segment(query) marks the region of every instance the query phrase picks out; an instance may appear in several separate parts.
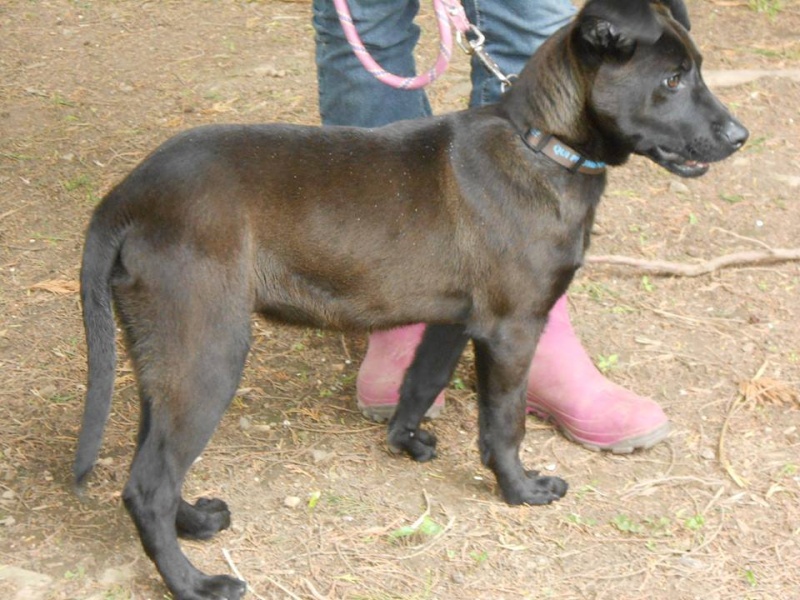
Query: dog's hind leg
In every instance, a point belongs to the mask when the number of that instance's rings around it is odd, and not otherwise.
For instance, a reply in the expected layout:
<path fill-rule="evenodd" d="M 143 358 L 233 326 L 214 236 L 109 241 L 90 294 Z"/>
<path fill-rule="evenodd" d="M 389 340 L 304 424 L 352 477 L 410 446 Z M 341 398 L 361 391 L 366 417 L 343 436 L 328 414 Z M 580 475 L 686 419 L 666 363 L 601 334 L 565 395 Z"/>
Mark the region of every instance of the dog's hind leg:
<path fill-rule="evenodd" d="M 181 499 L 181 488 L 185 475 L 210 438 L 236 391 L 249 346 L 250 312 L 237 307 L 235 299 L 227 301 L 221 289 L 200 289 L 190 281 L 199 277 L 177 277 L 175 285 L 184 287 L 180 296 L 150 290 L 146 295 L 122 294 L 119 303 L 131 353 L 136 365 L 143 405 L 138 446 L 123 495 L 124 503 L 136 526 L 146 553 L 153 561 L 176 600 L 236 600 L 245 593 L 245 583 L 225 575 L 210 577 L 197 570 L 182 552 L 176 535 L 205 538 L 228 525 L 230 516 L 225 503 L 220 500 L 201 499 L 193 507 Z M 161 279 L 157 284 L 171 288 L 172 284 Z"/>
<path fill-rule="evenodd" d="M 543 322 L 503 320 L 487 339 L 474 339 L 478 391 L 479 419 L 479 443 L 482 462 L 494 472 L 505 500 L 510 504 L 547 504 L 561 497 L 566 493 L 567 483 L 556 477 L 539 476 L 537 472 L 525 470 L 519 456 L 520 448 L 525 432 L 527 373 Z"/>
<path fill-rule="evenodd" d="M 416 351 L 415 356 L 404 377 L 397 408 L 388 426 L 388 442 L 391 450 L 397 452 L 405 451 L 417 461 L 424 462 L 435 457 L 436 438 L 433 434 L 419 428 L 423 418 L 439 393 L 448 385 L 468 338 L 463 325 L 428 325 Z"/>
<path fill-rule="evenodd" d="M 219 499 L 199 498 L 193 506 L 181 498 L 176 518 L 176 525 L 177 535 L 186 539 L 205 540 L 210 539 L 216 533 L 230 526 L 230 512 L 225 502 Z M 150 430 L 152 399 L 143 392 L 142 397 L 142 416 L 139 430 L 137 448 L 143 444 Z"/>
<path fill-rule="evenodd" d="M 138 450 L 131 469 L 131 474 L 123 495 L 125 505 L 136 526 L 146 553 L 153 561 L 176 600 L 209 600 L 219 598 L 240 598 L 246 589 L 244 583 L 228 576 L 209 577 L 198 570 L 190 563 L 180 548 L 177 538 L 177 517 L 181 503 L 180 491 L 184 476 L 193 460 L 200 452 L 214 427 L 197 428 L 192 431 L 180 428 L 174 432 L 170 431 L 159 422 L 161 416 L 154 410 L 154 418 L 144 443 Z"/>

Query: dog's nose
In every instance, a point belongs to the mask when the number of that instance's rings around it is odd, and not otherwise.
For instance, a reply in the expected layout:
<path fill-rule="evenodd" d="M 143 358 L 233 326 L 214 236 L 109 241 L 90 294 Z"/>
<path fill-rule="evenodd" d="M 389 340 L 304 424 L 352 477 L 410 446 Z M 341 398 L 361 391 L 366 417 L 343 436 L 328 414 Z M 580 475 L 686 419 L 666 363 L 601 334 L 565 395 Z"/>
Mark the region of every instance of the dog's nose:
<path fill-rule="evenodd" d="M 735 150 L 737 150 L 743 146 L 749 136 L 748 130 L 740 123 L 734 119 L 730 119 L 725 125 L 722 134 Z"/>

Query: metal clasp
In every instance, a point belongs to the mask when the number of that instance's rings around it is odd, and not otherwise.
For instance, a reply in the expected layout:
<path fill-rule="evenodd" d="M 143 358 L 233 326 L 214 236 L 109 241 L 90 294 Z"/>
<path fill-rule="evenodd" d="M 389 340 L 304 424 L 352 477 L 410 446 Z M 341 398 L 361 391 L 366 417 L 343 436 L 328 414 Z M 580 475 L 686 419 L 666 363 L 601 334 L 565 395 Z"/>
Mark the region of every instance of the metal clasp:
<path fill-rule="evenodd" d="M 488 54 L 484 49 L 486 37 L 475 25 L 470 24 L 469 32 L 474 36 L 474 39 L 470 39 L 463 33 L 460 30 L 456 32 L 456 40 L 458 44 L 465 53 L 469 55 L 475 55 L 482 63 L 501 83 L 501 88 L 504 93 L 518 76 L 504 74 L 498 65 Z"/>

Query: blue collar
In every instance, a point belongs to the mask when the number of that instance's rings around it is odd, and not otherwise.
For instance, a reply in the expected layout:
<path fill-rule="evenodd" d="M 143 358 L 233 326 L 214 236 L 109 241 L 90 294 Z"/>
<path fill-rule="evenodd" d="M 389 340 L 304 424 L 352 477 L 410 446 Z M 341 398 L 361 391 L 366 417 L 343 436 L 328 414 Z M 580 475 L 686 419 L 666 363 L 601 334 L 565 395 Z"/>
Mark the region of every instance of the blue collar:
<path fill-rule="evenodd" d="M 531 128 L 522 137 L 523 141 L 535 152 L 543 154 L 564 167 L 573 173 L 579 172 L 584 174 L 597 175 L 604 173 L 606 169 L 606 164 L 602 162 L 595 162 L 587 159 L 562 142 L 557 138 L 549 134 L 545 134 L 535 128 Z"/>

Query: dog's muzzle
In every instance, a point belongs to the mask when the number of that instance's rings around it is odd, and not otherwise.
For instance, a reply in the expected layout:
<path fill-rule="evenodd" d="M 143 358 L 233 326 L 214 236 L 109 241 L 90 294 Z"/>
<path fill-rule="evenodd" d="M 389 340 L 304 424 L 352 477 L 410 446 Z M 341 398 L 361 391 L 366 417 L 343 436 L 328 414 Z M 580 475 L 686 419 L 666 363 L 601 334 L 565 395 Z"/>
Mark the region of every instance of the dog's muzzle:
<path fill-rule="evenodd" d="M 702 176 L 710 169 L 710 163 L 723 160 L 741 148 L 749 137 L 749 131 L 735 119 L 731 118 L 726 120 L 724 124 L 714 128 L 714 140 L 706 139 L 692 144 L 682 151 L 677 151 L 661 146 L 654 146 L 643 149 L 640 153 L 646 156 L 667 170 L 682 177 L 689 178 Z"/>
<path fill-rule="evenodd" d="M 702 176 L 708 171 L 710 167 L 709 163 L 686 158 L 676 152 L 672 152 L 660 147 L 655 147 L 643 153 L 657 164 L 669 171 L 682 177 L 689 178 Z"/>

